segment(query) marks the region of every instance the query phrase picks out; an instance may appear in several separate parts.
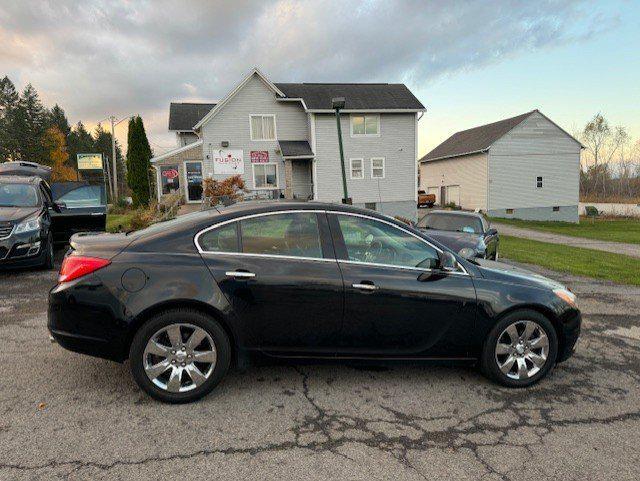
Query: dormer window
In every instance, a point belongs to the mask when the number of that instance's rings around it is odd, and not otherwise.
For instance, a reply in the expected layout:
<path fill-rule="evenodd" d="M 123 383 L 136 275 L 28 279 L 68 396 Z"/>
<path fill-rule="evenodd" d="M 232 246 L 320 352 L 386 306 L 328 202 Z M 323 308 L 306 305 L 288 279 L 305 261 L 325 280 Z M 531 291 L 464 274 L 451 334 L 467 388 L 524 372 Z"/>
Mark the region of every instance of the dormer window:
<path fill-rule="evenodd" d="M 351 137 L 361 137 L 372 136 L 376 137 L 380 135 L 380 114 L 370 114 L 364 115 L 352 114 L 350 118 L 351 120 Z"/>

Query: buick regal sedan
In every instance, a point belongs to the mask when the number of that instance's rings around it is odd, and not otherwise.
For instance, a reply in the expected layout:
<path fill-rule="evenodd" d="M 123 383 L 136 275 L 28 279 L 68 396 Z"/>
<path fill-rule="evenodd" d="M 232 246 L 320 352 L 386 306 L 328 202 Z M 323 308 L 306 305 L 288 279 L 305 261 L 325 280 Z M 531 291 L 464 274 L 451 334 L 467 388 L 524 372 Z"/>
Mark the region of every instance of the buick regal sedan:
<path fill-rule="evenodd" d="M 133 377 L 142 389 L 158 400 L 177 403 L 193 401 L 207 394 L 222 380 L 232 363 L 244 363 L 251 353 L 288 358 L 459 360 L 478 363 L 484 375 L 508 387 L 528 387 L 572 354 L 582 322 L 574 294 L 554 281 L 489 261 L 469 261 L 418 230 L 376 212 L 343 205 L 274 201 L 270 202 L 245 202 L 216 210 L 191 214 L 128 234 L 78 234 L 73 237 L 56 286 L 50 291 L 48 327 L 53 339 L 67 349 L 120 362 L 129 359 Z"/>

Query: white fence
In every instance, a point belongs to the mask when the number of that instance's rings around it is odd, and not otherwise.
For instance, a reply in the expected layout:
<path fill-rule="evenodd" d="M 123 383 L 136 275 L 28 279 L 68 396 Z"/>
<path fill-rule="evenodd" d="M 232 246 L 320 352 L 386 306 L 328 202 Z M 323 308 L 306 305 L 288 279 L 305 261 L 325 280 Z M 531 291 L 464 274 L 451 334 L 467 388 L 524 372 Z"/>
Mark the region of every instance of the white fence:
<path fill-rule="evenodd" d="M 587 203 L 579 202 L 579 215 L 586 215 L 585 208 L 587 206 L 593 206 L 602 214 L 615 216 L 636 217 L 640 218 L 640 204 L 610 203 Z"/>

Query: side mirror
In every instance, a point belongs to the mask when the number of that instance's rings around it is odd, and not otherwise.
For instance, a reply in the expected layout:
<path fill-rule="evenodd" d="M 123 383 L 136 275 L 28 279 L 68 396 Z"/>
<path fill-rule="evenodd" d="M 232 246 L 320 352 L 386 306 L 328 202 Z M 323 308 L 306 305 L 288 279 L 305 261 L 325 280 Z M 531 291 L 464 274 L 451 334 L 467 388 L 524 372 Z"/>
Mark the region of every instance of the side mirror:
<path fill-rule="evenodd" d="M 439 255 L 440 263 L 439 268 L 444 271 L 457 271 L 458 267 L 457 261 L 454 255 L 448 251 L 444 251 Z"/>
<path fill-rule="evenodd" d="M 66 209 L 66 205 L 65 203 L 60 201 L 53 202 L 52 207 L 52 208 L 55 212 L 59 213 L 64 209 Z"/>
<path fill-rule="evenodd" d="M 493 228 L 489 228 L 485 233 L 485 236 L 493 236 L 498 234 L 498 233 L 497 229 Z"/>

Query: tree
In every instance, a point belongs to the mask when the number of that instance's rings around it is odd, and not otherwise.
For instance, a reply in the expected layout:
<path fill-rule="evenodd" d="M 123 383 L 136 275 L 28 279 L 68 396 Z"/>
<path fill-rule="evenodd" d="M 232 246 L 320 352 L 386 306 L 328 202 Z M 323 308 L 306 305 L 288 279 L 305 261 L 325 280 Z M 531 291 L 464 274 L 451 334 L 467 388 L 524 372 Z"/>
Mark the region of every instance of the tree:
<path fill-rule="evenodd" d="M 153 154 L 147 138 L 143 122 L 140 116 L 135 116 L 130 119 L 129 123 L 127 157 L 126 161 L 127 169 L 127 182 L 132 194 L 133 206 L 148 205 L 150 194 L 149 175 L 151 167 L 150 160 Z"/>
<path fill-rule="evenodd" d="M 68 137 L 68 151 L 71 161 L 71 165 L 77 167 L 77 153 L 94 153 L 94 140 L 81 121 L 79 121 L 74 127 Z"/>
<path fill-rule="evenodd" d="M 43 139 L 43 144 L 49 154 L 48 158 L 46 163 L 52 167 L 52 174 L 51 181 L 56 182 L 69 181 L 76 180 L 77 176 L 76 172 L 68 163 L 69 155 L 66 146 L 66 137 L 56 125 L 48 128 Z"/>
<path fill-rule="evenodd" d="M 109 165 L 109 175 L 112 175 L 112 165 L 111 161 L 112 153 L 112 134 L 104 129 L 101 124 L 98 124 L 93 134 L 94 142 L 94 152 L 101 153 L 105 162 L 105 166 Z M 126 173 L 121 146 L 116 138 L 116 156 L 118 175 L 118 190 L 122 195 L 125 191 L 126 187 Z M 106 162 L 107 158 L 109 162 Z"/>
<path fill-rule="evenodd" d="M 594 163 L 593 170 L 594 181 L 593 186 L 594 193 L 598 196 L 598 181 L 599 175 L 602 179 L 602 193 L 606 196 L 608 166 L 606 165 L 611 159 L 620 145 L 628 137 L 625 128 L 620 126 L 612 129 L 607 121 L 602 114 L 598 112 L 592 120 L 587 123 L 583 131 L 583 142 L 587 150 L 593 158 Z"/>
<path fill-rule="evenodd" d="M 6 75 L 4 78 L 0 79 L 0 162 L 14 159 L 17 145 L 13 135 L 14 130 L 12 126 L 16 110 L 18 106 L 19 96 L 13 83 Z"/>
<path fill-rule="evenodd" d="M 48 112 L 46 122 L 48 127 L 56 126 L 65 136 L 65 137 L 69 135 L 71 130 L 69 122 L 63 109 L 56 103 L 53 108 Z"/>
<path fill-rule="evenodd" d="M 22 160 L 38 162 L 44 161 L 47 157 L 47 153 L 42 141 L 46 128 L 45 110 L 34 87 L 30 84 L 27 84 L 20 97 L 16 111 L 16 116 L 12 124 L 13 129 L 10 133 L 18 143 L 16 150 L 17 160 Z"/>

